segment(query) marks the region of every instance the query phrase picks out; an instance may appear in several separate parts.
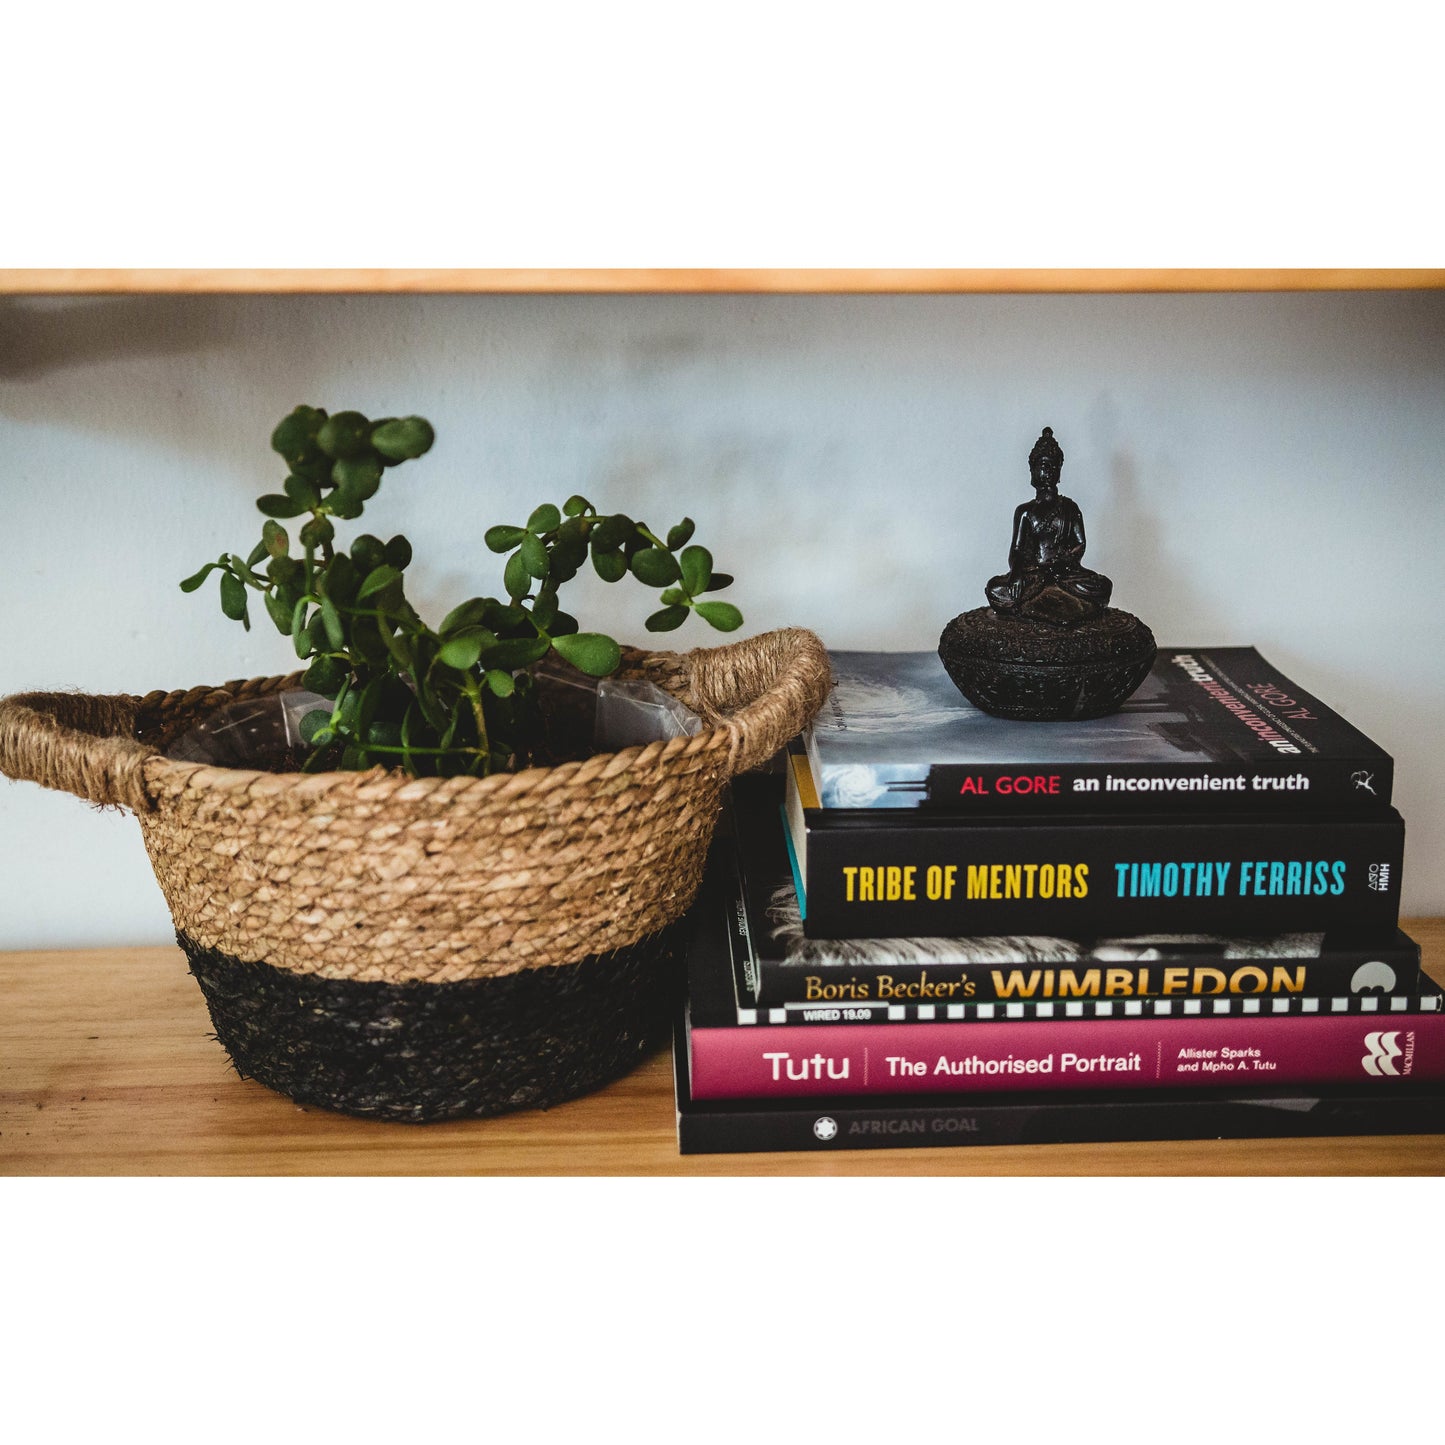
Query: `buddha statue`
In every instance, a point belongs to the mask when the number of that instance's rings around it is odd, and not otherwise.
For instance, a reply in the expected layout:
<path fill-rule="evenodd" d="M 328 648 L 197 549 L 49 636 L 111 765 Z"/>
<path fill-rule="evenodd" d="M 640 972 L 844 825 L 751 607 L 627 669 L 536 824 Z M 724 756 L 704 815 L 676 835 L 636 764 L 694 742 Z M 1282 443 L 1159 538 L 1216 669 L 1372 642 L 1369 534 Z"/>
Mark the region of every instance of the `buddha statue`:
<path fill-rule="evenodd" d="M 1064 453 L 1047 425 L 1029 455 L 1030 479 L 1037 496 L 1031 501 L 1020 504 L 1015 512 L 1008 573 L 990 579 L 985 590 L 988 602 L 998 614 L 1013 614 L 1067 627 L 1104 612 L 1113 589 L 1110 579 L 1080 565 L 1087 544 L 1082 514 L 1077 504 L 1057 491 Z"/>
<path fill-rule="evenodd" d="M 943 629 L 938 654 L 954 684 L 975 705 L 996 716 L 1031 721 L 1100 717 L 1117 710 L 1148 674 L 1157 649 L 1151 631 L 1139 618 L 1111 606 L 1111 579 L 1082 565 L 1087 540 L 1080 507 L 1058 490 L 1064 454 L 1050 427 L 1045 427 L 1028 457 L 1035 497 L 1015 508 L 1007 572 L 989 580 L 984 590 L 988 605 L 959 615 Z"/>

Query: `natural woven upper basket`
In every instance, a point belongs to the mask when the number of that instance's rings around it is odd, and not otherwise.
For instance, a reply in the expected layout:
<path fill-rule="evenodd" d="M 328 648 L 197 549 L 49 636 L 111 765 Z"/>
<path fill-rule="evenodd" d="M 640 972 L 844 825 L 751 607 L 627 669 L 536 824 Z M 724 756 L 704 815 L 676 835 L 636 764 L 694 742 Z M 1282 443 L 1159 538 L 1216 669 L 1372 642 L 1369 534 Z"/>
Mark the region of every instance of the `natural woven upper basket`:
<path fill-rule="evenodd" d="M 200 948 L 298 973 L 368 982 L 456 982 L 563 964 L 629 945 L 677 920 L 693 902 L 725 781 L 776 752 L 814 716 L 830 685 L 826 652 L 812 632 L 793 628 L 690 654 L 626 652 L 622 674 L 647 678 L 684 702 L 704 719 L 702 733 L 549 767 L 485 778 L 414 779 L 388 772 L 301 774 L 214 767 L 168 759 L 163 748 L 203 716 L 236 699 L 297 686 L 295 675 L 141 697 L 35 693 L 0 700 L 0 772 L 134 810 L 177 929 Z"/>

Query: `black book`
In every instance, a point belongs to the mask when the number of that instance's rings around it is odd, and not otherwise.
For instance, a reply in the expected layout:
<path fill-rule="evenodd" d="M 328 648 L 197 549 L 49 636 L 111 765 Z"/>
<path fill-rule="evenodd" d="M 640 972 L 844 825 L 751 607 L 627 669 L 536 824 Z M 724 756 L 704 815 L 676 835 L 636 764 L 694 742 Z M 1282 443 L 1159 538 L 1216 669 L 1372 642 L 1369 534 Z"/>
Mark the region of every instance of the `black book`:
<path fill-rule="evenodd" d="M 687 1154 L 1226 1138 L 1262 1138 L 1445 1133 L 1445 1091 L 1437 1085 L 1410 1085 L 1383 1091 L 1343 1086 L 1196 1094 L 1185 1091 L 1005 1094 L 866 1098 L 847 1097 L 807 1100 L 694 1101 L 689 1093 L 685 1018 L 678 1022 L 673 1049 L 679 1153 Z"/>
<path fill-rule="evenodd" d="M 1157 813 L 1381 811 L 1390 804 L 1393 768 L 1391 756 L 1346 720 L 1270 665 L 1252 648 L 1160 648 L 1151 674 L 1117 714 L 1083 721 L 1022 722 L 991 717 L 963 699 L 934 653 L 831 652 L 835 688 L 804 738 L 823 809 L 938 810 L 970 815 Z"/>
<path fill-rule="evenodd" d="M 1115 937 L 1013 936 L 816 939 L 805 936 L 783 822 L 783 779 L 755 773 L 735 779 L 717 849 L 726 928 L 741 984 L 738 1005 L 792 1019 L 817 1010 L 847 1010 L 850 1017 L 912 1017 L 919 1009 L 930 1010 L 1011 1000 L 1113 999 L 1197 996 L 1339 996 L 1370 992 L 1408 994 L 1420 977 L 1420 946 L 1398 929 L 1365 939 L 1350 931 L 1307 931 L 1257 936 L 1210 934 Z"/>
<path fill-rule="evenodd" d="M 1364 936 L 1389 937 L 1398 922 L 1405 825 L 1396 810 L 1344 813 L 1067 815 L 969 818 L 934 810 L 888 811 L 807 806 L 817 801 L 806 756 L 789 754 L 787 819 L 805 931 L 812 938 L 960 936 L 1016 934 L 1079 937 L 1157 933 L 1261 934 L 1346 929 Z"/>

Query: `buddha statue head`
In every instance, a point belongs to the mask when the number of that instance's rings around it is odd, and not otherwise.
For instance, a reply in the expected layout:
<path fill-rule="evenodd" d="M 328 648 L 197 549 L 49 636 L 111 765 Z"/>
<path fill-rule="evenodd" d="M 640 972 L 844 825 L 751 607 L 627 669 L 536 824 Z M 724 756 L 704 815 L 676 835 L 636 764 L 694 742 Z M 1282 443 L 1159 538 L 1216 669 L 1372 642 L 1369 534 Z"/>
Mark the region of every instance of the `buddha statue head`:
<path fill-rule="evenodd" d="M 1032 485 L 1038 490 L 1047 487 L 1056 489 L 1059 483 L 1064 455 L 1061 448 L 1055 439 L 1051 427 L 1045 426 L 1028 457 Z"/>

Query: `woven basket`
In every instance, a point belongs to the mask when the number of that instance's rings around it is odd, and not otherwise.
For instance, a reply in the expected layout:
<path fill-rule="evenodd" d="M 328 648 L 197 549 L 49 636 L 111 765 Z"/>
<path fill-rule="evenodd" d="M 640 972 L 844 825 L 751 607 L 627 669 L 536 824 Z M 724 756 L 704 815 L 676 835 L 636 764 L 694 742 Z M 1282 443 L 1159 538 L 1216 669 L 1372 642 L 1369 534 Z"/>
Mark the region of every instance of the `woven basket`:
<path fill-rule="evenodd" d="M 420 1121 L 557 1103 L 618 1077 L 663 1033 L 678 974 L 679 926 L 696 893 L 725 782 L 771 756 L 814 715 L 829 688 L 827 653 L 812 632 L 793 629 L 683 655 L 625 652 L 623 673 L 655 682 L 702 716 L 702 733 L 545 768 L 484 778 L 414 779 L 384 771 L 306 775 L 211 767 L 167 758 L 164 748 L 209 712 L 239 699 L 297 686 L 295 675 L 140 697 L 36 693 L 0 700 L 0 771 L 134 811 L 183 947 L 205 994 L 218 1037 L 239 1071 L 299 1101 L 372 1117 Z"/>

